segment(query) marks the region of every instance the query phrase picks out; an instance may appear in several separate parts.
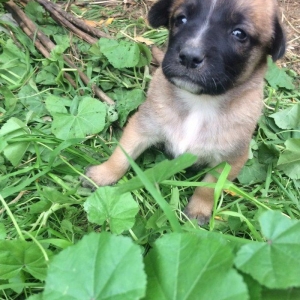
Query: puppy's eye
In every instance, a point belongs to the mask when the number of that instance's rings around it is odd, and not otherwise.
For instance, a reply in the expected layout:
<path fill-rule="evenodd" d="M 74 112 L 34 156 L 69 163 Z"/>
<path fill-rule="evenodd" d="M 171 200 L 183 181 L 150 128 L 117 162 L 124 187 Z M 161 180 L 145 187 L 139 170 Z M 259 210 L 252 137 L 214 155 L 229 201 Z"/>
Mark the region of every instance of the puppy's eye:
<path fill-rule="evenodd" d="M 238 28 L 238 29 L 233 30 L 231 34 L 238 40 L 241 41 L 245 41 L 247 38 L 247 34 L 242 30 Z"/>
<path fill-rule="evenodd" d="M 187 19 L 184 15 L 180 15 L 176 17 L 174 23 L 175 26 L 177 27 L 183 24 L 187 23 Z"/>

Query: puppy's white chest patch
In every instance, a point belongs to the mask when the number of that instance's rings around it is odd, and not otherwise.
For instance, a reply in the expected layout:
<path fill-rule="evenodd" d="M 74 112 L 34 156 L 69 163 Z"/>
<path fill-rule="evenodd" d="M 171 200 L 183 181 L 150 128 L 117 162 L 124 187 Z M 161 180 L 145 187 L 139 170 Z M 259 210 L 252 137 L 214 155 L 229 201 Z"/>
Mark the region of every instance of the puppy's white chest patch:
<path fill-rule="evenodd" d="M 186 152 L 191 148 L 195 148 L 195 143 L 199 134 L 200 131 L 204 128 L 208 121 L 202 111 L 201 112 L 197 111 L 193 111 L 195 112 L 191 112 L 183 122 L 181 126 L 182 126 L 180 132 L 177 133 L 178 137 L 178 141 L 174 140 L 173 144 L 176 148 L 175 143 L 177 144 L 177 155 Z"/>
<path fill-rule="evenodd" d="M 189 94 L 189 101 L 184 101 L 188 108 L 188 114 L 179 122 L 174 126 L 169 128 L 168 137 L 168 147 L 170 152 L 175 156 L 188 152 L 197 155 L 201 161 L 201 159 L 213 155 L 212 151 L 215 145 L 215 138 L 218 131 L 218 119 L 220 116 L 220 104 L 218 100 L 214 99 L 206 98 Z"/>

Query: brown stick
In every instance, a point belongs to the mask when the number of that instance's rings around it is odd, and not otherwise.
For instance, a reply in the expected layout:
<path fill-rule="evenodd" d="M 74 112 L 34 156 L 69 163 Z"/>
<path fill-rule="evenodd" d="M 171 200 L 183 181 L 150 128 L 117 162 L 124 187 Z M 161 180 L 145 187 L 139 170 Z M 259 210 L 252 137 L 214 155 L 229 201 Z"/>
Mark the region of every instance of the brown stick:
<path fill-rule="evenodd" d="M 35 47 L 41 52 L 44 57 L 48 58 L 50 57 L 50 53 L 49 52 L 38 39 L 34 38 L 34 35 L 30 29 L 23 23 L 22 24 L 20 23 L 21 30 L 22 29 L 25 33 L 25 34 L 31 38 L 34 42 Z"/>
<path fill-rule="evenodd" d="M 83 32 L 66 19 L 60 15 L 60 13 L 54 9 L 54 7 L 51 2 L 47 1 L 37 0 L 37 2 L 41 4 L 51 15 L 52 18 L 57 22 L 63 26 L 71 30 L 73 33 L 87 42 L 91 44 L 93 44 L 97 42 L 97 39 L 96 39 L 92 37 L 88 34 Z"/>
<path fill-rule="evenodd" d="M 40 41 L 48 51 L 49 53 L 55 46 L 55 45 L 51 40 L 38 30 L 36 26 L 16 4 L 11 0 L 5 3 L 4 4 L 4 5 L 11 13 L 18 23 L 22 29 L 27 28 L 26 33 L 33 41 L 35 38 L 40 40 Z"/>
<path fill-rule="evenodd" d="M 4 3 L 4 7 L 5 6 L 9 12 L 10 11 L 25 33 L 27 35 L 33 40 L 36 47 L 47 59 L 50 55 L 51 50 L 53 50 L 56 45 L 48 38 L 45 34 L 38 30 L 36 26 L 17 5 L 11 0 Z M 103 101 L 110 105 L 114 105 L 114 101 L 109 97 L 100 89 L 94 84 L 91 84 L 91 87 L 96 96 Z M 90 84 L 91 80 L 78 68 L 76 66 L 66 55 L 62 55 L 65 61 L 70 67 L 77 69 L 79 75 L 82 80 L 86 85 Z M 71 78 L 69 74 L 64 73 L 64 77 L 68 80 L 73 87 L 77 88 L 76 82 Z"/>
<path fill-rule="evenodd" d="M 87 25 L 85 22 L 80 19 L 74 17 L 72 14 L 65 11 L 59 6 L 52 2 L 49 2 L 45 0 L 36 0 L 48 10 L 44 5 L 46 3 L 50 4 L 51 7 L 59 13 L 62 17 L 70 22 L 87 33 L 95 37 L 99 38 L 103 37 L 107 38 L 111 38 L 109 35 L 97 29 Z"/>

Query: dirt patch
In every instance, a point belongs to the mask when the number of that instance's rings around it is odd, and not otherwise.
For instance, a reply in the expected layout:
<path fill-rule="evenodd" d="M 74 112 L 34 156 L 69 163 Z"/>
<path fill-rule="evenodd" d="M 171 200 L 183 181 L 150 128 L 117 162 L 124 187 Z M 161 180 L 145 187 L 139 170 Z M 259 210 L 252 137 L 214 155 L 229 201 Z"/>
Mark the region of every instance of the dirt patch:
<path fill-rule="evenodd" d="M 300 74 L 300 4 L 299 0 L 283 0 L 279 1 L 282 12 L 282 20 L 285 27 L 286 32 L 287 36 L 287 49 L 285 59 L 282 61 L 283 65 L 287 67 L 296 71 L 299 76 Z"/>

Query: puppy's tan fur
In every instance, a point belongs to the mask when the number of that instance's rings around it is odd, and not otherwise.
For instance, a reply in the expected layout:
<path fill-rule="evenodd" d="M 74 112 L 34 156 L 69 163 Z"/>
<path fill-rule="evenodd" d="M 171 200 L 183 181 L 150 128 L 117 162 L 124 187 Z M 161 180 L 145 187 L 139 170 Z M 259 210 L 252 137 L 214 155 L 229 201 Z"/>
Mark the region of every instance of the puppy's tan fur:
<path fill-rule="evenodd" d="M 120 141 L 121 146 L 134 160 L 149 146 L 164 142 L 167 149 L 176 156 L 188 151 L 197 156 L 199 165 L 208 162 L 210 166 L 214 166 L 225 160 L 232 166 L 228 179 L 232 180 L 236 177 L 248 158 L 249 143 L 262 109 L 263 87 L 266 62 L 258 63 L 266 49 L 271 42 L 270 38 L 274 33 L 273 20 L 278 11 L 273 0 L 236 0 L 236 9 L 251 15 L 251 24 L 247 25 L 251 33 L 259 36 L 260 44 L 249 53 L 250 57 L 246 66 L 232 88 L 219 95 L 195 95 L 176 86 L 167 80 L 160 67 L 155 73 L 149 87 L 147 100 L 140 106 L 138 111 L 130 118 Z M 110 158 L 103 164 L 88 168 L 87 175 L 99 186 L 111 185 L 119 180 L 129 168 L 129 163 L 119 145 Z M 197 187 L 185 211 L 189 217 L 198 219 L 199 225 L 207 222 L 212 212 L 214 190 L 206 187 Z M 170 15 L 177 13 L 185 2 L 184 0 L 174 0 L 171 9 Z M 215 178 L 208 173 L 202 181 L 210 183 L 216 182 Z M 226 0 L 216 0 L 217 5 L 226 5 Z"/>

